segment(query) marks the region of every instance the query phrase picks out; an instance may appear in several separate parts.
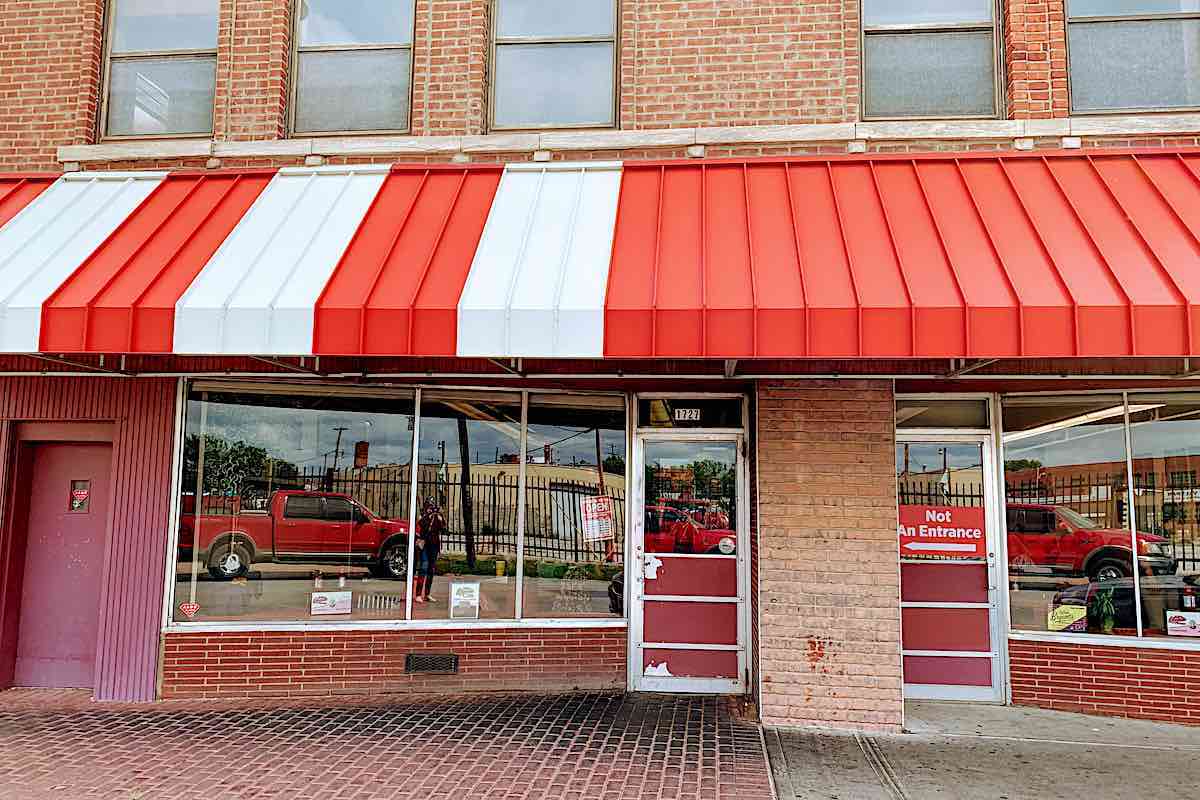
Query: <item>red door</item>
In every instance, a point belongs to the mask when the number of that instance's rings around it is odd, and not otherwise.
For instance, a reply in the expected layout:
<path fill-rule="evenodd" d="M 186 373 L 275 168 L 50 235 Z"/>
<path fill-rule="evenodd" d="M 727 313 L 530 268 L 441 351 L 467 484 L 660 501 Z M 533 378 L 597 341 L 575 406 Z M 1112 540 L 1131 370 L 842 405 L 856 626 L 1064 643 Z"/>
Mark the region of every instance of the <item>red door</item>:
<path fill-rule="evenodd" d="M 92 687 L 97 641 L 98 613 L 109 504 L 111 446 L 106 444 L 34 444 L 28 477 L 29 506 L 25 527 L 25 547 L 14 685 L 52 688 Z"/>

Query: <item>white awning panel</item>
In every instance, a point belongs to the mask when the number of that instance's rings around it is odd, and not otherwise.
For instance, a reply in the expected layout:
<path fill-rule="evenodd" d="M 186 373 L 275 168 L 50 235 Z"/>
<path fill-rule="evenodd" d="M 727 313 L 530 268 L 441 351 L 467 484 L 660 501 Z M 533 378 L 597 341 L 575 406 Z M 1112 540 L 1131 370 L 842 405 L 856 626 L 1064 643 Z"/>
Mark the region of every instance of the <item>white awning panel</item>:
<path fill-rule="evenodd" d="M 314 308 L 317 300 L 389 172 L 387 165 L 281 169 L 176 304 L 174 346 L 176 353 L 294 355 L 312 352 Z"/>
<path fill-rule="evenodd" d="M 605 297 L 621 176 L 621 163 L 579 163 L 508 165 L 502 178 L 458 306 L 458 355 L 466 357 L 603 357 Z"/>
<path fill-rule="evenodd" d="M 0 352 L 38 352 L 42 305 L 64 282 L 126 219 L 160 184 L 165 174 L 160 172 L 128 173 L 94 173 L 64 174 L 0 230 Z"/>

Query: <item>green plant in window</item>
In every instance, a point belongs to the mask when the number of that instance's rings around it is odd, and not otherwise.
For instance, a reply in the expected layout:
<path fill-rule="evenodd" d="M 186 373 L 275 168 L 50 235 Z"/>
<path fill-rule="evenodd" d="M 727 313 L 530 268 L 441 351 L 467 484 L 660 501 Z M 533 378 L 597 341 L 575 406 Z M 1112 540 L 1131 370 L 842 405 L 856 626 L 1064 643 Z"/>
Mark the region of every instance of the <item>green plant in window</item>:
<path fill-rule="evenodd" d="M 1100 620 L 1102 632 L 1106 634 L 1111 634 L 1114 628 L 1116 619 L 1116 611 L 1114 599 L 1114 588 L 1099 590 L 1094 596 L 1093 611 L 1093 616 Z"/>

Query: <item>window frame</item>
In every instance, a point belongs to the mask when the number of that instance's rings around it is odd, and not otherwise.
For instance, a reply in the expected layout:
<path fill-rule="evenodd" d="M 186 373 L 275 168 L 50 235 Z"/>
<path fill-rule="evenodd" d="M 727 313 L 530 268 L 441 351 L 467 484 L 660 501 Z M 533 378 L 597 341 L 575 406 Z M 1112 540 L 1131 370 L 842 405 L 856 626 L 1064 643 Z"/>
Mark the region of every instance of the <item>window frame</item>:
<path fill-rule="evenodd" d="M 288 98 L 288 109 L 286 119 L 288 138 L 309 138 L 339 136 L 409 135 L 412 131 L 415 67 L 416 0 L 397 0 L 401 2 L 411 2 L 413 6 L 413 22 L 409 44 L 369 44 L 301 45 L 299 4 L 305 0 L 293 0 L 290 10 L 291 18 L 291 38 Z M 346 129 L 331 131 L 302 131 L 297 128 L 298 96 L 300 81 L 300 56 L 304 53 L 322 53 L 368 52 L 370 51 L 407 51 L 409 55 L 409 72 L 407 124 L 404 128 Z"/>
<path fill-rule="evenodd" d="M 220 4 L 216 1 L 218 16 L 218 33 L 211 49 L 180 49 L 132 51 L 123 53 L 113 53 L 113 46 L 117 21 L 117 5 L 124 0 L 105 0 L 104 7 L 101 77 L 96 122 L 96 141 L 103 142 L 178 139 L 211 139 L 216 133 L 216 116 L 219 48 L 220 42 Z M 182 60 L 199 57 L 212 57 L 214 65 L 213 94 L 209 131 L 205 132 L 142 134 L 109 134 L 109 123 L 112 65 L 114 61 L 134 61 L 154 58 L 159 59 Z"/>
<path fill-rule="evenodd" d="M 863 4 L 864 0 L 859 1 L 859 41 L 860 117 L 862 121 L 881 121 L 892 122 L 960 120 L 988 120 L 1005 119 L 1007 115 L 1005 86 L 1006 78 L 1003 42 L 1003 4 L 997 0 L 991 0 L 992 19 L 990 24 L 972 22 L 962 23 L 933 23 L 870 25 L 866 24 Z M 868 37 L 875 35 L 920 35 L 946 33 L 986 32 L 992 32 L 993 94 L 993 112 L 986 114 L 949 115 L 882 115 L 869 113 L 869 96 L 866 46 Z"/>
<path fill-rule="evenodd" d="M 595 36 L 570 37 L 552 36 L 528 36 L 500 37 L 498 32 L 499 4 L 505 0 L 490 0 L 488 68 L 486 72 L 487 92 L 487 125 L 489 131 L 511 132 L 565 130 L 620 130 L 620 118 L 621 6 L 619 0 L 610 0 L 614 9 L 614 26 L 612 35 L 603 37 Z M 613 47 L 612 93 L 611 104 L 612 117 L 610 124 L 582 123 L 554 123 L 510 126 L 497 124 L 495 118 L 496 106 L 496 70 L 498 49 L 507 45 L 601 44 L 610 42 Z"/>
<path fill-rule="evenodd" d="M 1200 20 L 1200 11 L 1166 12 L 1155 12 L 1139 14 L 1099 15 L 1082 15 L 1074 18 L 1071 11 L 1072 0 L 1064 0 L 1064 32 L 1066 47 L 1066 64 L 1068 103 L 1069 114 L 1073 116 L 1100 116 L 1134 114 L 1157 114 L 1186 113 L 1200 111 L 1200 105 L 1163 107 L 1150 106 L 1110 108 L 1106 109 L 1086 110 L 1077 109 L 1075 104 L 1071 44 L 1071 30 L 1073 26 L 1099 23 L 1148 22 L 1189 19 Z"/>

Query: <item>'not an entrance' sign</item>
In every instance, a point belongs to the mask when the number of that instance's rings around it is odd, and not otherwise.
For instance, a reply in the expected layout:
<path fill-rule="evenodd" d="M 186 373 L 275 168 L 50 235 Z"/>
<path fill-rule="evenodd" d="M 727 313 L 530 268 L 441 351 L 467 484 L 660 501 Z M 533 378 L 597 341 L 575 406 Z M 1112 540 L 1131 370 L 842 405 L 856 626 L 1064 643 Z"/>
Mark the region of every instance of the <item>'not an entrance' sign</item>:
<path fill-rule="evenodd" d="M 963 507 L 916 505 L 900 505 L 898 532 L 901 557 L 931 557 L 973 559 L 984 558 L 987 552 L 985 526 L 985 515 L 983 507 Z"/>

